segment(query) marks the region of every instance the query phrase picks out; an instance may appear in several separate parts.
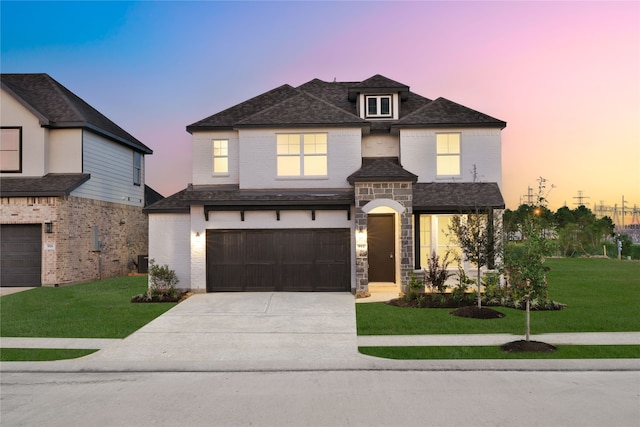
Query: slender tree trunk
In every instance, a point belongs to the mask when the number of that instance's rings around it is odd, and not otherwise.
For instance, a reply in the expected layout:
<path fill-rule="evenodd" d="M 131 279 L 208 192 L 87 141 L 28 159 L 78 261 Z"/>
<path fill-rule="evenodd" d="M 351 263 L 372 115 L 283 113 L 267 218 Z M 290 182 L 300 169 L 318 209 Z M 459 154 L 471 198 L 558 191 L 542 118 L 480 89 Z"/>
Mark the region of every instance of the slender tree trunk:
<path fill-rule="evenodd" d="M 526 297 L 526 323 L 525 340 L 528 341 L 530 340 L 530 301 L 529 294 L 527 294 Z"/>
<path fill-rule="evenodd" d="M 478 262 L 477 275 L 477 286 L 478 290 L 477 295 L 477 302 L 478 308 L 481 308 L 481 285 L 480 266 Z"/>

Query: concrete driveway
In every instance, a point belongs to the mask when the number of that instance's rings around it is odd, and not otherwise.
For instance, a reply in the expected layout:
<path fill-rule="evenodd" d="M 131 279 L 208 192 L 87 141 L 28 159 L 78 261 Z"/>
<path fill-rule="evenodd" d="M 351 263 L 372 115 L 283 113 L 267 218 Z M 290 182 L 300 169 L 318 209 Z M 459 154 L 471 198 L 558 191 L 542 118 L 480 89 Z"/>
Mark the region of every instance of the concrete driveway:
<path fill-rule="evenodd" d="M 157 362 L 161 361 L 182 362 L 186 365 L 213 362 L 232 368 L 235 363 L 245 369 L 252 366 L 259 369 L 283 365 L 298 368 L 313 364 L 317 367 L 343 366 L 345 362 L 358 360 L 362 357 L 357 351 L 356 323 L 354 297 L 349 293 L 288 293 L 267 292 L 263 293 L 221 293 L 195 294 L 120 342 L 115 343 L 84 359 L 94 362 Z"/>

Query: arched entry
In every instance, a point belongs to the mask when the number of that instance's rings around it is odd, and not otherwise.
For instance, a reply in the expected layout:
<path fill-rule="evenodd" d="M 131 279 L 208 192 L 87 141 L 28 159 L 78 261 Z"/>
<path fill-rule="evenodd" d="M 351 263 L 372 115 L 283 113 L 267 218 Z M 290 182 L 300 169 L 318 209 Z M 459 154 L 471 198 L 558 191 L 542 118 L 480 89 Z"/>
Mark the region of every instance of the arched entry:
<path fill-rule="evenodd" d="M 362 208 L 363 212 L 367 214 L 367 242 L 368 252 L 367 256 L 368 272 L 368 282 L 374 282 L 395 283 L 397 279 L 397 273 L 399 266 L 397 254 L 400 252 L 398 244 L 397 232 L 398 215 L 405 211 L 404 206 L 394 200 L 388 199 L 377 199 L 368 203 Z"/>

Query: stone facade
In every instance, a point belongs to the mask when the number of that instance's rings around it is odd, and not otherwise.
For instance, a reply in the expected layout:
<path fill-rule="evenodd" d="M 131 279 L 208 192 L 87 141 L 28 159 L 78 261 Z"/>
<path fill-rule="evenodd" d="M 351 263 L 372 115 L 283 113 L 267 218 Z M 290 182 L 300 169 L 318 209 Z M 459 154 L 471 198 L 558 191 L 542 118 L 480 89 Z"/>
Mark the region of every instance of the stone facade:
<path fill-rule="evenodd" d="M 356 182 L 355 187 L 355 227 L 356 231 L 367 229 L 367 213 L 362 210 L 369 202 L 379 199 L 386 199 L 395 201 L 404 207 L 404 212 L 396 212 L 397 231 L 396 236 L 400 254 L 399 277 L 400 285 L 408 282 L 410 274 L 413 270 L 414 262 L 412 216 L 412 203 L 413 195 L 411 182 Z M 366 292 L 368 288 L 368 253 L 361 251 L 356 252 L 356 292 Z"/>
<path fill-rule="evenodd" d="M 138 255 L 146 255 L 148 251 L 148 219 L 139 207 L 75 197 L 65 197 L 26 197 L 2 198 L 0 203 L 1 207 L 0 220 L 2 224 L 42 224 L 46 222 L 53 222 L 53 233 L 42 233 L 42 284 L 46 286 L 69 284 L 120 276 L 134 270 Z M 99 251 L 95 250 L 94 236 L 96 231 L 101 246 Z"/>

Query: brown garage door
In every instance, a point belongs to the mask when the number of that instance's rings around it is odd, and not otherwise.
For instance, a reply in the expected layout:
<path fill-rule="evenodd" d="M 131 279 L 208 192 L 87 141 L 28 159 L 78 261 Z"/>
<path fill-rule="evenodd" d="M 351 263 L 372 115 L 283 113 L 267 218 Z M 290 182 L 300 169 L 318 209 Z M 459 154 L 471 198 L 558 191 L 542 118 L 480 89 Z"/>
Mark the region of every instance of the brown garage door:
<path fill-rule="evenodd" d="M 350 291 L 350 231 L 346 229 L 300 229 L 294 230 L 207 230 L 207 292 L 232 291 Z"/>
<path fill-rule="evenodd" d="M 35 225 L 0 225 L 0 285 L 4 287 L 16 286 L 34 287 L 41 286 L 41 265 L 42 229 L 40 224 Z"/>

